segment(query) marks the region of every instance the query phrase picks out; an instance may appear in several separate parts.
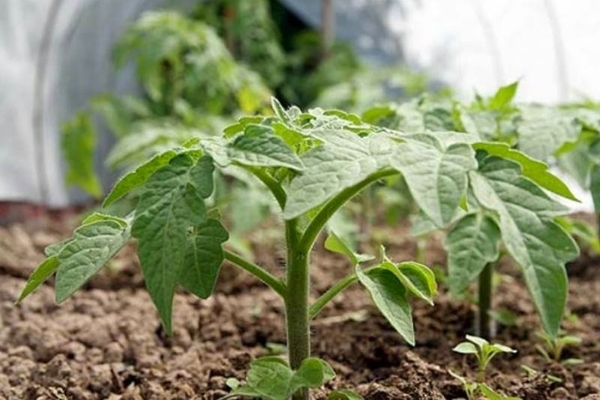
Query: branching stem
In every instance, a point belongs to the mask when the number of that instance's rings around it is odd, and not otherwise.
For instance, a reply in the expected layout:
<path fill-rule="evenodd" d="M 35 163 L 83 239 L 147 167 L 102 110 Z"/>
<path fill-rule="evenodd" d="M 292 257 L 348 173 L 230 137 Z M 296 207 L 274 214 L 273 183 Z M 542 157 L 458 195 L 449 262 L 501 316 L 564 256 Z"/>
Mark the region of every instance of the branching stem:
<path fill-rule="evenodd" d="M 225 259 L 237 266 L 253 275 L 268 286 L 285 299 L 287 291 L 286 284 L 261 267 L 251 262 L 250 262 L 231 252 L 224 250 Z"/>

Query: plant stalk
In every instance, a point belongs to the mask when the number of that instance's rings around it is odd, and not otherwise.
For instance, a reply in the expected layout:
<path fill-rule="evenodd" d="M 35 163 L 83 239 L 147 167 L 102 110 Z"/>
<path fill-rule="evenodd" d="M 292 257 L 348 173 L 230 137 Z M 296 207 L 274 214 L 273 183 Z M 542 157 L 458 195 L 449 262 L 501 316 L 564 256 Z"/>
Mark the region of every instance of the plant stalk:
<path fill-rule="evenodd" d="M 477 335 L 489 341 L 494 335 L 493 319 L 489 316 L 492 308 L 493 265 L 493 263 L 489 263 L 488 262 L 479 276 L 478 293 L 478 300 L 479 306 L 477 322 Z"/>
<path fill-rule="evenodd" d="M 277 293 L 283 298 L 285 298 L 287 289 L 285 284 L 277 278 L 259 266 L 250 262 L 231 252 L 224 250 L 224 258 L 232 263 L 248 272 L 264 283 Z"/>
<path fill-rule="evenodd" d="M 297 248 L 298 242 L 298 234 L 296 220 L 286 221 L 286 235 L 288 264 L 287 269 L 287 282 L 288 288 L 285 302 L 287 339 L 290 367 L 294 370 L 298 369 L 303 361 L 310 356 L 310 323 L 308 302 L 309 298 L 310 279 L 309 270 L 309 253 Z M 292 395 L 292 400 L 308 400 L 308 389 L 303 389 Z"/>

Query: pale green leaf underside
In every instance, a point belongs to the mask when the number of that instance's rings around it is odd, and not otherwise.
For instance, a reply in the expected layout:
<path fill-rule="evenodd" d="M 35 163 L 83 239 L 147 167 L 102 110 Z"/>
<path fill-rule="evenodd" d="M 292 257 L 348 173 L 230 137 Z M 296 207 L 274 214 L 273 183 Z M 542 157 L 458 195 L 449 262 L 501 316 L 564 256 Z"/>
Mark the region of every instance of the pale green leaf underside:
<path fill-rule="evenodd" d="M 521 151 L 539 160 L 548 160 L 565 142 L 575 142 L 581 130 L 579 125 L 574 118 L 554 108 L 540 107 L 526 107 L 521 110 L 521 120 L 518 126 L 519 143 L 518 146 Z"/>
<path fill-rule="evenodd" d="M 214 168 L 210 157 L 203 157 L 196 163 L 187 155 L 180 155 L 171 160 L 169 164 L 159 170 L 147 181 L 141 194 L 131 233 L 139 240 L 138 253 L 147 288 L 154 303 L 168 332 L 171 332 L 171 323 L 172 305 L 175 288 L 180 278 L 180 272 L 186 258 L 186 246 L 181 245 L 187 242 L 190 229 L 205 222 L 207 218 L 203 199 L 209 196 L 213 189 L 212 175 Z"/>
<path fill-rule="evenodd" d="M 476 169 L 473 149 L 469 145 L 459 143 L 451 145 L 444 150 L 438 142 L 429 140 L 429 142 L 421 141 L 409 141 L 398 146 L 390 164 L 402 173 L 413 197 L 421 209 L 438 227 L 442 227 L 452 220 L 465 193 L 467 186 L 467 171 Z"/>
<path fill-rule="evenodd" d="M 288 196 L 284 211 L 284 219 L 292 219 L 325 202 L 343 190 L 360 182 L 389 164 L 389 157 L 393 154 L 394 142 L 384 137 L 377 135 L 368 136 L 363 138 L 351 132 L 339 130 L 333 130 L 322 136 L 326 142 L 322 145 L 312 149 L 300 157 L 306 169 L 292 180 L 288 188 Z"/>
<path fill-rule="evenodd" d="M 95 274 L 126 244 L 130 237 L 129 229 L 124 220 L 124 225 L 108 219 L 81 226 L 75 231 L 73 239 L 66 244 L 60 251 L 57 257 L 59 264 L 56 275 L 56 302 L 61 303 L 84 284 Z"/>
<path fill-rule="evenodd" d="M 499 255 L 500 231 L 493 219 L 483 213 L 467 214 L 453 227 L 446 237 L 445 246 L 448 256 L 448 282 L 450 291 L 455 294 L 463 292 L 471 282 L 475 281 L 483 270 L 486 264 L 495 261 Z"/>
<path fill-rule="evenodd" d="M 521 166 L 522 174 L 539 185 L 540 187 L 566 198 L 573 200 L 578 201 L 567 185 L 554 175 L 548 171 L 548 165 L 543 162 L 533 159 L 522 152 L 512 148 L 508 145 L 504 143 L 479 142 L 472 146 L 477 150 L 484 150 L 490 155 L 499 157 L 517 162 Z"/>
<path fill-rule="evenodd" d="M 519 175 L 520 170 L 517 164 L 494 157 L 489 157 L 484 160 L 479 172 L 470 172 L 471 184 L 476 198 L 483 207 L 497 212 L 500 218 L 500 227 L 503 241 L 509 253 L 522 268 L 527 285 L 540 315 L 544 327 L 549 334 L 556 336 L 566 303 L 567 289 L 567 279 L 564 264 L 577 256 L 578 252 L 575 242 L 551 218 L 565 211 L 564 207 L 553 201 L 540 189 L 531 182 Z"/>
<path fill-rule="evenodd" d="M 375 268 L 365 272 L 356 267 L 356 273 L 361 283 L 369 292 L 376 306 L 383 315 L 394 328 L 409 344 L 414 345 L 415 341 L 414 330 L 411 309 L 407 296 L 407 292 L 404 286 L 393 273 L 386 269 L 380 268 Z"/>

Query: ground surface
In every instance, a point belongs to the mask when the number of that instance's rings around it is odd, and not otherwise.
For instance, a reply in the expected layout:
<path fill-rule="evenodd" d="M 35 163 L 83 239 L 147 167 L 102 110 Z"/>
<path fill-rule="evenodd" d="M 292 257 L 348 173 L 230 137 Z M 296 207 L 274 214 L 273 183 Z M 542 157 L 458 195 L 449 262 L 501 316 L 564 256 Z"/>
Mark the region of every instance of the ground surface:
<path fill-rule="evenodd" d="M 19 224 L 0 229 L 0 399 L 217 399 L 229 392 L 225 382 L 228 377 L 242 379 L 251 359 L 284 342 L 281 304 L 278 298 L 247 276 L 230 267 L 224 269 L 215 296 L 204 302 L 182 292 L 176 296 L 174 317 L 175 337 L 165 337 L 138 271 L 133 248 L 125 249 L 115 262 L 83 290 L 59 307 L 54 304 L 52 287 L 48 284 L 18 307 L 14 303 L 27 275 L 40 259 L 44 246 L 65 236 L 68 231 L 60 224 L 59 228 L 36 229 L 29 233 Z M 408 347 L 378 313 L 361 287 L 353 287 L 335 300 L 313 324 L 313 352 L 331 363 L 339 376 L 327 388 L 353 388 L 367 399 L 452 399 L 465 397 L 461 387 L 447 372 L 449 368 L 460 374 L 472 376 L 473 364 L 450 350 L 470 332 L 473 324 L 473 308 L 468 301 L 449 298 L 443 287 L 434 307 L 415 301 L 416 348 Z M 586 256 L 569 267 L 571 277 L 570 314 L 564 328 L 583 339 L 581 346 L 568 350 L 566 356 L 585 359 L 584 364 L 567 368 L 544 361 L 533 346 L 540 342 L 534 335 L 539 326 L 532 306 L 517 273 L 506 263 L 500 269 L 507 274 L 497 290 L 496 305 L 508 309 L 519 318 L 515 326 L 499 326 L 497 341 L 518 349 L 518 354 L 498 356 L 488 374 L 488 384 L 506 393 L 528 399 L 600 399 L 600 258 Z M 313 294 L 325 291 L 334 280 L 345 275 L 350 268 L 343 259 L 319 251 L 314 257 Z M 395 262 L 414 258 L 415 246 L 402 226 L 386 236 L 388 250 Z M 260 245 L 256 261 L 276 271 L 280 267 L 282 248 Z M 441 246 L 433 239 L 427 246 L 426 261 L 430 264 L 444 264 Z M 520 365 L 533 367 L 540 372 L 528 377 Z M 314 394 L 314 399 L 326 399 L 324 391 Z M 548 374 L 558 378 L 560 382 L 549 381 Z"/>

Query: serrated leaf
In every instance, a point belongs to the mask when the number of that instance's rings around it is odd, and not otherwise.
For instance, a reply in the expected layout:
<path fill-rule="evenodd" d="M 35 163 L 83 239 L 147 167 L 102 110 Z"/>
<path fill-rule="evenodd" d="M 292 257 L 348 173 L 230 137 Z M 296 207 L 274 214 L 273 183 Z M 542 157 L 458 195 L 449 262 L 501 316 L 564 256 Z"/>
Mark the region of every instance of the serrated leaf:
<path fill-rule="evenodd" d="M 94 150 L 96 142 L 96 132 L 93 126 L 90 115 L 85 112 L 79 112 L 73 118 L 62 126 L 61 133 L 61 145 L 67 165 L 66 178 L 67 184 L 79 186 L 92 196 L 98 199 L 102 194 L 102 189 L 94 168 Z"/>
<path fill-rule="evenodd" d="M 503 241 L 509 253 L 522 268 L 527 285 L 546 331 L 553 336 L 557 333 L 566 303 L 567 289 L 567 279 L 564 264 L 577 256 L 578 250 L 572 238 L 551 219 L 564 212 L 565 208 L 551 199 L 538 187 L 532 182 L 521 176 L 518 164 L 495 157 L 489 157 L 483 160 L 479 172 L 470 172 L 471 184 L 476 198 L 483 207 L 497 212 L 500 218 L 500 228 Z"/>
<path fill-rule="evenodd" d="M 292 118 L 277 99 L 273 96 L 271 99 L 271 105 L 273 110 L 275 114 L 284 124 L 289 125 L 293 125 L 293 120 Z"/>
<path fill-rule="evenodd" d="M 81 226 L 75 230 L 73 239 L 66 244 L 60 251 L 57 257 L 59 264 L 56 275 L 56 303 L 61 303 L 84 284 L 95 274 L 126 244 L 130 237 L 129 227 L 125 221 L 118 223 L 110 219 L 107 219 Z"/>
<path fill-rule="evenodd" d="M 173 150 L 169 150 L 165 152 L 154 156 L 149 161 L 145 162 L 119 179 L 103 202 L 103 207 L 107 206 L 129 193 L 133 190 L 141 186 L 158 170 L 169 163 L 169 161 L 177 155 L 177 152 Z"/>
<path fill-rule="evenodd" d="M 187 242 L 190 229 L 205 222 L 207 218 L 203 199 L 209 197 L 213 190 L 213 179 L 212 175 L 214 168 L 210 157 L 204 156 L 195 163 L 186 155 L 179 155 L 170 161 L 168 165 L 160 169 L 147 181 L 141 194 L 131 232 L 139 241 L 138 254 L 148 290 L 152 299 L 158 310 L 167 331 L 171 333 L 171 320 L 173 296 L 186 256 L 186 246 L 182 244 Z"/>
<path fill-rule="evenodd" d="M 98 212 L 94 212 L 89 215 L 85 217 L 81 223 L 82 226 L 102 221 L 111 221 L 116 223 L 120 225 L 121 227 L 126 228 L 128 225 L 127 221 L 122 218 Z"/>
<path fill-rule="evenodd" d="M 548 160 L 565 142 L 575 142 L 580 134 L 581 128 L 577 121 L 566 113 L 560 111 L 559 109 L 547 107 L 523 107 L 521 110 L 521 120 L 517 127 L 519 138 L 518 146 L 520 150 L 534 158 L 541 160 Z"/>
<path fill-rule="evenodd" d="M 466 144 L 456 143 L 444 150 L 435 137 L 429 136 L 427 141 L 423 140 L 408 141 L 397 146 L 391 165 L 403 174 L 412 196 L 423 211 L 438 227 L 442 227 L 452 220 L 466 191 L 467 185 L 467 171 L 476 169 L 476 164 L 472 148 Z"/>
<path fill-rule="evenodd" d="M 244 165 L 252 166 L 275 167 L 285 167 L 300 171 L 305 168 L 298 157 L 286 143 L 283 139 L 275 135 L 273 128 L 262 125 L 251 124 L 245 127 L 245 133 L 236 137 L 233 142 L 228 145 L 227 149 L 227 153 L 230 159 Z"/>
<path fill-rule="evenodd" d="M 462 293 L 470 283 L 477 279 L 487 264 L 496 260 L 499 256 L 500 230 L 493 219 L 483 213 L 467 214 L 451 229 L 446 238 L 445 245 L 448 256 L 448 283 L 450 291 L 454 294 Z"/>
<path fill-rule="evenodd" d="M 270 400 L 287 400 L 298 390 L 302 388 L 315 388 L 320 387 L 335 376 L 334 372 L 328 364 L 322 360 L 317 358 L 308 358 L 303 361 L 297 371 L 291 370 L 287 363 L 277 357 L 263 357 L 253 361 L 250 366 L 247 376 L 247 383 L 237 388 L 222 399 L 243 396 L 258 397 Z"/>
<path fill-rule="evenodd" d="M 224 258 L 222 247 L 222 243 L 228 240 L 229 236 L 227 232 L 218 220 L 208 219 L 203 223 L 195 227 L 193 236 L 189 239 L 184 264 L 181 269 L 179 283 L 188 290 L 201 298 L 208 298 L 212 293 L 216 284 L 222 262 Z"/>
<path fill-rule="evenodd" d="M 540 161 L 533 159 L 522 152 L 511 148 L 507 144 L 496 142 L 480 142 L 474 144 L 473 148 L 484 151 L 488 154 L 517 162 L 521 166 L 522 174 L 536 183 L 541 187 L 549 191 L 571 200 L 579 201 L 564 182 L 548 171 L 548 165 Z"/>
<path fill-rule="evenodd" d="M 16 303 L 19 303 L 36 290 L 48 279 L 53 275 L 58 268 L 59 262 L 56 256 L 51 256 L 46 259 L 39 265 L 36 268 L 31 274 Z"/>
<path fill-rule="evenodd" d="M 389 158 L 392 154 L 395 143 L 389 139 L 380 135 L 370 135 L 366 137 L 361 137 L 351 132 L 339 130 L 333 130 L 322 132 L 313 132 L 315 137 L 326 140 L 324 144 L 308 151 L 300 157 L 306 169 L 292 179 L 288 189 L 288 196 L 283 215 L 285 219 L 292 219 L 306 212 L 330 199 L 341 191 L 360 182 L 379 170 L 389 165 Z"/>
<path fill-rule="evenodd" d="M 414 330 L 410 304 L 409 303 L 406 290 L 404 286 L 393 273 L 386 269 L 377 267 L 364 272 L 356 267 L 356 273 L 361 283 L 369 292 L 376 306 L 383 315 L 403 338 L 411 345 L 415 344 Z"/>

